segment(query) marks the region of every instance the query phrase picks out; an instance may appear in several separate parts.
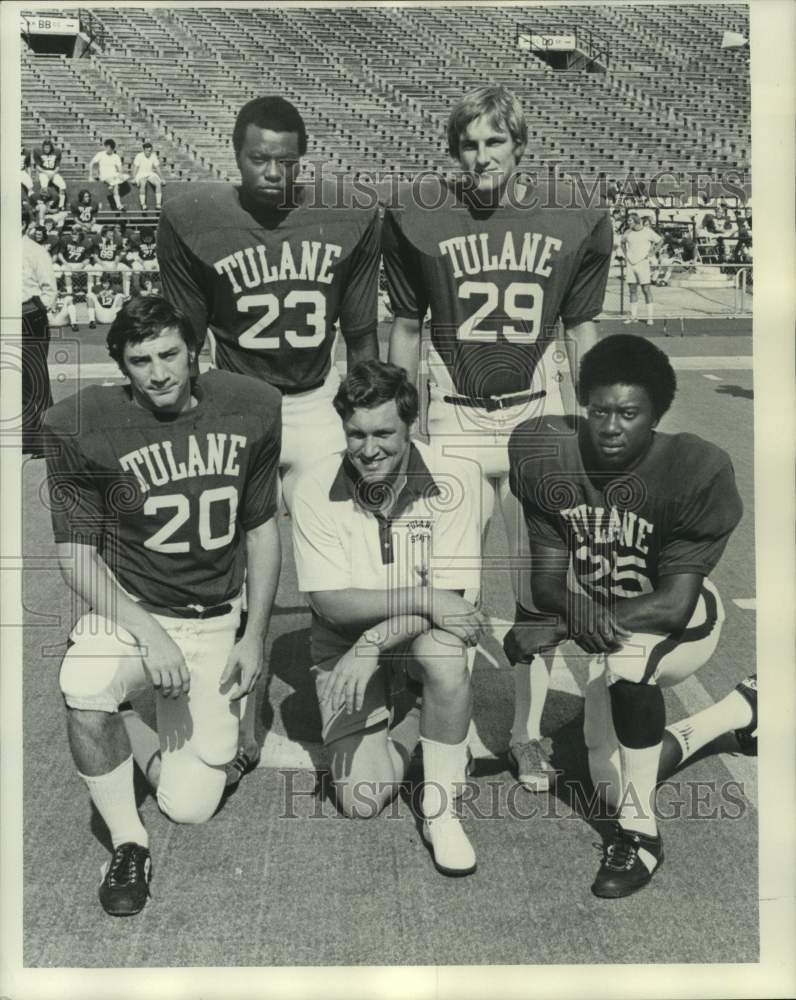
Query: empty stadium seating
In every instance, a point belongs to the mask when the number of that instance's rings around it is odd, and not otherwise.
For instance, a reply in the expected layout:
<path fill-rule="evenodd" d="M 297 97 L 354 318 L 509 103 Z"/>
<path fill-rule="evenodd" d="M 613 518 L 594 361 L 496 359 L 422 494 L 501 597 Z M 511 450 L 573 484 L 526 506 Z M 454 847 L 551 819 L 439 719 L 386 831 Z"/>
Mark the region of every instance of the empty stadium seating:
<path fill-rule="evenodd" d="M 724 29 L 749 34 L 745 7 L 694 3 L 682 5 L 562 5 L 554 7 L 331 7 L 327 8 L 93 7 L 91 15 L 102 28 L 104 48 L 77 60 L 22 53 L 23 143 L 29 147 L 50 133 L 64 152 L 62 170 L 68 182 L 85 178 L 89 161 L 105 137 L 112 136 L 128 164 L 145 135 L 153 140 L 168 179 L 225 179 L 236 175 L 230 137 L 236 111 L 247 98 L 264 93 L 280 93 L 295 102 L 305 115 L 312 142 L 307 158 L 352 173 L 387 171 L 407 177 L 421 170 L 445 171 L 451 166 L 443 136 L 450 104 L 467 89 L 489 82 L 506 84 L 519 94 L 531 121 L 526 167 L 556 160 L 560 172 L 622 176 L 632 165 L 640 178 L 664 171 L 748 169 L 750 142 L 749 53 L 719 47 Z M 607 73 L 558 72 L 533 53 L 517 49 L 519 31 L 561 31 L 576 25 L 593 33 L 609 50 Z"/>

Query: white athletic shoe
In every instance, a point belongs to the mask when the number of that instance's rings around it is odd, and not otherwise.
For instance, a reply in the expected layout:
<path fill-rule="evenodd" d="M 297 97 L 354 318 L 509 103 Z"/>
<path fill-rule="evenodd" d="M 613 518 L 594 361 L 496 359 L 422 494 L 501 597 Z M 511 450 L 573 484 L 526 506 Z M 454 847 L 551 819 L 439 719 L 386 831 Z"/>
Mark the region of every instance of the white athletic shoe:
<path fill-rule="evenodd" d="M 438 871 L 446 876 L 457 877 L 469 875 L 476 870 L 476 857 L 472 846 L 457 817 L 449 812 L 445 812 L 435 819 L 425 819 L 423 825 L 423 836 L 425 841 L 431 847 L 434 863 Z"/>
<path fill-rule="evenodd" d="M 637 322 L 637 320 L 631 317 L 626 317 L 623 322 L 623 325 L 629 325 L 635 322 Z"/>

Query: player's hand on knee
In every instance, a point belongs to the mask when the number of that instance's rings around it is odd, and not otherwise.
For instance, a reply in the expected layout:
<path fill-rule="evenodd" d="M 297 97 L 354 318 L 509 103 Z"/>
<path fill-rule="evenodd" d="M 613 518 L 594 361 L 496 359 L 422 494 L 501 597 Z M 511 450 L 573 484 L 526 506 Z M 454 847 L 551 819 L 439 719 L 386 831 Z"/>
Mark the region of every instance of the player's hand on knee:
<path fill-rule="evenodd" d="M 609 609 L 598 603 L 590 601 L 576 601 L 569 620 L 571 638 L 586 652 L 597 654 L 616 652 L 632 634 L 620 626 Z"/>
<path fill-rule="evenodd" d="M 477 608 L 454 592 L 434 589 L 431 601 L 430 616 L 433 623 L 439 628 L 452 634 L 469 646 L 476 645 L 482 631 L 487 623 L 487 617 L 481 609 Z"/>
<path fill-rule="evenodd" d="M 190 673 L 181 650 L 171 637 L 162 629 L 155 631 L 142 642 L 144 667 L 151 680 L 153 686 L 162 696 L 175 698 L 187 693 L 190 689 Z"/>
<path fill-rule="evenodd" d="M 262 640 L 247 640 L 245 636 L 235 644 L 229 655 L 223 672 L 219 681 L 219 689 L 223 692 L 228 693 L 232 701 L 241 699 L 253 690 L 262 672 L 263 660 Z"/>
<path fill-rule="evenodd" d="M 379 666 L 378 651 L 363 648 L 355 645 L 342 656 L 328 676 L 320 693 L 321 705 L 328 704 L 335 713 L 344 705 L 347 713 L 361 710 L 367 685 Z"/>

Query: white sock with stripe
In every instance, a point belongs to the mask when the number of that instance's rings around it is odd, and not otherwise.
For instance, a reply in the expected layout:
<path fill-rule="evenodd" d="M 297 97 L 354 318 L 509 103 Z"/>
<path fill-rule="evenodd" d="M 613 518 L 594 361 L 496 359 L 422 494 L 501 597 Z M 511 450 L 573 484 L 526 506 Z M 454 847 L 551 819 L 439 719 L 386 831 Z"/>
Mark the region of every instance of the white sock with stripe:
<path fill-rule="evenodd" d="M 133 780 L 133 757 L 130 756 L 113 770 L 105 774 L 94 776 L 80 775 L 88 789 L 91 799 L 108 828 L 114 848 L 123 843 L 132 842 L 148 847 L 148 835 L 141 821 L 136 807 Z"/>

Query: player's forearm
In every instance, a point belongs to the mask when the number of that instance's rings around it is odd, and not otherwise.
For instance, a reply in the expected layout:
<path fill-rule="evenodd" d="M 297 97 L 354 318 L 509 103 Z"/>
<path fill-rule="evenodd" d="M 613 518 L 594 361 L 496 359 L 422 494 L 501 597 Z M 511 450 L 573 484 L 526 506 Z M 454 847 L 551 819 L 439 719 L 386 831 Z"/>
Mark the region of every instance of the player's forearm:
<path fill-rule="evenodd" d="M 417 384 L 420 350 L 421 320 L 404 317 L 395 317 L 391 328 L 388 360 L 392 363 L 405 369 L 412 384 Z"/>
<path fill-rule="evenodd" d="M 347 370 L 350 371 L 356 364 L 373 359 L 378 359 L 379 349 L 377 331 L 374 330 L 349 341 L 343 330 L 343 336 L 346 342 L 346 350 Z"/>
<path fill-rule="evenodd" d="M 333 627 L 363 631 L 385 620 L 406 616 L 420 616 L 429 620 L 433 597 L 433 588 L 417 586 L 380 590 L 370 590 L 355 588 L 331 591 L 316 591 L 309 594 L 310 603 L 317 613 Z"/>
<path fill-rule="evenodd" d="M 85 545 L 62 543 L 57 545 L 57 554 L 61 573 L 67 585 L 99 615 L 127 630 L 144 645 L 153 634 L 162 630 L 155 618 L 121 589 L 95 548 Z"/>
<path fill-rule="evenodd" d="M 696 605 L 702 578 L 696 574 L 687 574 L 679 578 L 673 576 L 663 578 L 658 588 L 650 593 L 630 598 L 617 598 L 612 601 L 611 608 L 618 624 L 629 631 L 646 632 L 665 635 L 679 632 L 687 626 Z"/>
<path fill-rule="evenodd" d="M 246 533 L 247 573 L 247 622 L 245 632 L 247 638 L 262 639 L 266 635 L 277 590 L 281 566 L 281 543 L 275 517 Z"/>
<path fill-rule="evenodd" d="M 426 632 L 432 627 L 428 619 L 420 615 L 400 615 L 387 618 L 375 623 L 363 632 L 374 631 L 379 633 L 380 639 L 378 646 L 383 651 L 389 650 L 409 641 Z M 354 645 L 371 646 L 361 636 Z"/>

